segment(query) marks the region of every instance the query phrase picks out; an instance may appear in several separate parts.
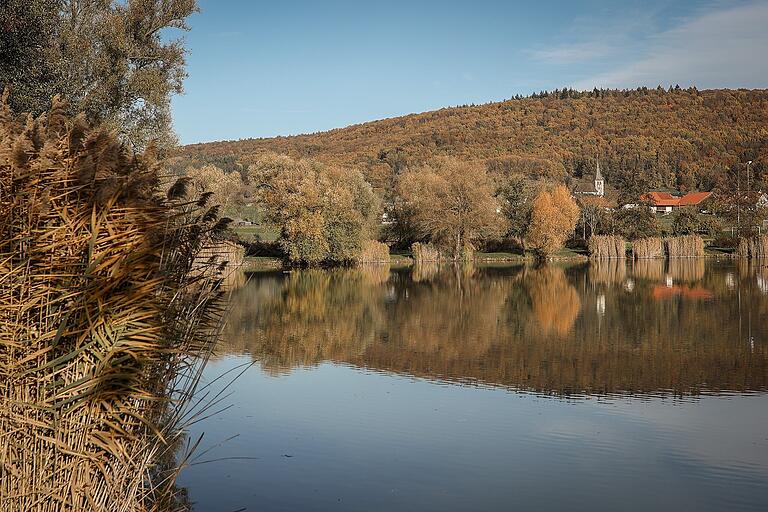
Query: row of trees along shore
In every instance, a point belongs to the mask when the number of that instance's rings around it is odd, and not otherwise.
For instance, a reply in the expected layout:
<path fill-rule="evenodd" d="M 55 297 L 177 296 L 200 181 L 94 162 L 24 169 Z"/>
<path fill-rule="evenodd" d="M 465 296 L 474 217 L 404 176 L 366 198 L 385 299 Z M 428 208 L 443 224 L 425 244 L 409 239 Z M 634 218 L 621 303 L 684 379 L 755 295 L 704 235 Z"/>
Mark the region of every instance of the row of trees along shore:
<path fill-rule="evenodd" d="M 721 215 L 703 214 L 695 207 L 677 209 L 665 224 L 644 203 L 634 208 L 607 208 L 604 198 L 581 196 L 576 200 L 566 185 L 554 180 L 536 179 L 514 170 L 495 170 L 484 163 L 448 157 L 435 158 L 422 165 L 402 168 L 386 191 L 374 190 L 362 173 L 354 168 L 267 152 L 242 172 L 226 172 L 213 165 L 187 168 L 186 175 L 201 185 L 213 190 L 228 216 L 273 226 L 278 235 L 272 250 L 294 265 L 342 264 L 370 260 L 366 255 L 376 246 L 374 261 L 380 261 L 382 241 L 395 250 L 406 251 L 419 244 L 413 254 L 416 259 L 444 259 L 461 260 L 472 258 L 475 251 L 531 253 L 539 257 L 550 257 L 568 244 L 597 256 L 622 252 L 615 248 L 608 252 L 597 249 L 606 236 L 628 241 L 706 234 L 715 246 L 737 248 L 738 240 L 723 232 L 723 226 L 736 212 L 721 207 Z M 591 249 L 588 240 L 598 235 Z M 763 212 L 752 211 L 756 218 Z"/>

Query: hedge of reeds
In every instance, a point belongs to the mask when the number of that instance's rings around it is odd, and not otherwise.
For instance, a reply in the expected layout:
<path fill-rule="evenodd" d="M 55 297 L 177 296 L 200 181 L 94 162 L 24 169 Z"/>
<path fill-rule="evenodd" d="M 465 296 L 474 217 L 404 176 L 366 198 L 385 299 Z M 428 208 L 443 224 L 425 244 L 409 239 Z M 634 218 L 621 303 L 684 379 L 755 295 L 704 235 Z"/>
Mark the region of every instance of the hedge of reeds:
<path fill-rule="evenodd" d="M 385 243 L 374 240 L 369 240 L 363 244 L 363 249 L 356 259 L 357 263 L 367 263 L 388 264 L 390 260 L 389 246 Z"/>
<path fill-rule="evenodd" d="M 665 245 L 666 253 L 669 258 L 691 258 L 702 257 L 705 255 L 703 239 L 697 235 L 686 235 L 684 236 L 674 237 L 665 239 Z"/>
<path fill-rule="evenodd" d="M 428 262 L 435 262 L 441 260 L 441 254 L 438 248 L 431 244 L 424 244 L 417 242 L 411 245 L 412 256 L 415 263 Z"/>
<path fill-rule="evenodd" d="M 768 235 L 762 235 L 749 238 L 744 238 L 740 239 L 737 251 L 737 255 L 742 258 L 768 258 Z"/>
<path fill-rule="evenodd" d="M 613 259 L 626 257 L 626 245 L 625 241 L 622 237 L 613 235 L 593 235 L 588 242 L 588 248 L 591 258 L 600 259 Z"/>
<path fill-rule="evenodd" d="M 637 239 L 632 242 L 632 251 L 634 259 L 665 258 L 665 247 L 663 239 L 658 237 L 649 237 L 647 238 Z"/>
<path fill-rule="evenodd" d="M 206 203 L 211 197 L 188 198 L 184 179 L 176 183 L 165 198 L 157 195 L 159 167 L 151 149 L 137 157 L 126 151 L 113 133 L 64 114 L 66 105 L 55 99 L 51 110 L 37 118 L 13 115 L 4 99 L 0 109 L 0 391 L 0 511 L 134 511 L 179 509 L 174 491 L 175 451 L 184 439 L 180 427 L 188 417 L 190 400 L 220 316 L 219 300 L 220 262 L 212 256 L 206 271 L 190 272 L 201 250 L 218 236 L 226 225 Z"/>

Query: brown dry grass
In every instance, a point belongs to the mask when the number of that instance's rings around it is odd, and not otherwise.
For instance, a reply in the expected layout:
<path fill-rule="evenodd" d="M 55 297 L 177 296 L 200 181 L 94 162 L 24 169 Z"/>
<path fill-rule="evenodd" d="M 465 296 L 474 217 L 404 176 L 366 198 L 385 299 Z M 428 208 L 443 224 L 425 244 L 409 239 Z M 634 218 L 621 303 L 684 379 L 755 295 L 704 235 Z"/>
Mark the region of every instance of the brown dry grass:
<path fill-rule="evenodd" d="M 424 244 L 417 242 L 411 245 L 411 249 L 412 255 L 415 263 L 428 262 L 436 262 L 442 260 L 440 252 L 433 244 Z"/>

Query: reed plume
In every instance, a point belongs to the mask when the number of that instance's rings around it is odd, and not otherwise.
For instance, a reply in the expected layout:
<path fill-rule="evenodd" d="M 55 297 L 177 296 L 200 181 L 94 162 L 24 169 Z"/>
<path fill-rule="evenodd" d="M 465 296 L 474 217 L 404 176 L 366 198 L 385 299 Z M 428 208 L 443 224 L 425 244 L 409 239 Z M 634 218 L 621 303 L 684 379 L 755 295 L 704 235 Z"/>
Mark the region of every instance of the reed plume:
<path fill-rule="evenodd" d="M 213 255 L 201 269 L 199 254 L 223 234 L 219 219 L 208 218 L 183 181 L 176 183 L 166 197 L 157 194 L 161 168 L 151 148 L 138 157 L 127 152 L 114 133 L 65 114 L 65 102 L 55 98 L 51 110 L 37 118 L 12 114 L 5 95 L 0 106 L 0 510 L 5 512 L 52 511 L 137 511 L 178 509 L 182 505 L 174 493 L 174 451 L 183 441 L 181 430 L 199 374 L 209 352 L 220 317 L 221 262 Z"/>

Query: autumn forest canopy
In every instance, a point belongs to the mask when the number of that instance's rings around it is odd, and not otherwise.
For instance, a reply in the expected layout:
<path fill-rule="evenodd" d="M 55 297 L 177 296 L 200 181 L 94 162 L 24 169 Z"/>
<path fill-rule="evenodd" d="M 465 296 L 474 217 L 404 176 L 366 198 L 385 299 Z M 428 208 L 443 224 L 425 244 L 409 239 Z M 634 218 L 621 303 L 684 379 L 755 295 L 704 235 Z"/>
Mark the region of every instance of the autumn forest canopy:
<path fill-rule="evenodd" d="M 683 191 L 728 188 L 747 159 L 755 162 L 751 169 L 754 189 L 768 189 L 765 167 L 768 154 L 768 90 L 700 90 L 673 88 L 668 89 L 598 90 L 583 92 L 564 89 L 482 105 L 468 105 L 361 124 L 321 133 L 295 136 L 195 144 L 181 148 L 172 165 L 178 169 L 212 163 L 226 171 L 244 170 L 267 151 L 360 169 L 374 189 L 386 195 L 396 176 L 407 169 L 421 166 L 435 157 L 446 156 L 484 164 L 491 173 L 520 173 L 536 179 L 565 182 L 594 173 L 595 161 L 598 157 L 607 183 L 619 192 L 622 200 L 631 201 L 647 190 L 669 188 Z"/>

